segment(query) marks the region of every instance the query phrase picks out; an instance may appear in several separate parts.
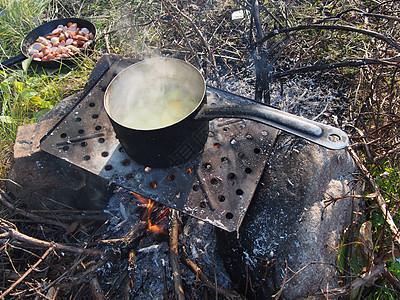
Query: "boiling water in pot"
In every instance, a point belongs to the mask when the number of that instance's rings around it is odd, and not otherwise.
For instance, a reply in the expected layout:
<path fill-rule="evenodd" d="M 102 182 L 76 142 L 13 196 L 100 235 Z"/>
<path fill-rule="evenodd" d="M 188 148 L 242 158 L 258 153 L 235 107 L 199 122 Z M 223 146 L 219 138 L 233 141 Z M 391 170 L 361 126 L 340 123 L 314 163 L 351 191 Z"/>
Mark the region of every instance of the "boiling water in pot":
<path fill-rule="evenodd" d="M 184 118 L 194 110 L 198 106 L 198 101 L 190 91 L 181 85 L 175 84 L 170 82 L 166 83 L 159 82 L 154 84 L 144 84 L 144 86 L 142 81 L 142 86 L 134 85 L 118 91 L 119 95 L 125 101 L 118 101 L 118 107 L 110 105 L 110 113 L 115 121 L 117 119 L 119 124 L 132 129 L 147 130 L 162 128 L 168 126 L 177 122 Z"/>

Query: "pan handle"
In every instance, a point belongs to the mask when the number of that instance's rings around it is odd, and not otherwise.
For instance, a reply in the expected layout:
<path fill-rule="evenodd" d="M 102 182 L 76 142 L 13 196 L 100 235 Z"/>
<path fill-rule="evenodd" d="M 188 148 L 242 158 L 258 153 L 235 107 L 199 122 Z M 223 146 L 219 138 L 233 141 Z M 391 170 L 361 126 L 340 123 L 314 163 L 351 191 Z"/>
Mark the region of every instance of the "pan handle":
<path fill-rule="evenodd" d="M 22 61 L 27 58 L 26 57 L 24 54 L 20 53 L 19 55 L 12 57 L 1 62 L 0 63 L 1 66 L 8 67 L 12 66 L 17 63 Z"/>
<path fill-rule="evenodd" d="M 210 120 L 216 118 L 241 118 L 248 119 L 260 122 L 282 130 L 303 138 L 327 148 L 336 150 L 341 149 L 347 146 L 349 139 L 346 133 L 339 129 L 334 127 L 317 122 L 301 117 L 261 104 L 244 104 L 242 105 L 215 105 L 211 106 L 207 105 L 203 105 L 195 118 L 201 120 Z"/>

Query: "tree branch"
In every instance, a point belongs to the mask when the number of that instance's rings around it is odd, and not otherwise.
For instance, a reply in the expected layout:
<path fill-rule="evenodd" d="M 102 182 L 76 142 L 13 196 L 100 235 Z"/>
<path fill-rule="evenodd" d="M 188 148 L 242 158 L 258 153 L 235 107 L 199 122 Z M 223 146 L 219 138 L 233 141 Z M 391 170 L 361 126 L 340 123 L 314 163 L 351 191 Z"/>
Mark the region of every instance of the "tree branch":
<path fill-rule="evenodd" d="M 182 282 L 181 276 L 181 272 L 179 264 L 178 243 L 178 231 L 179 227 L 178 220 L 178 213 L 176 210 L 172 210 L 172 215 L 170 233 L 169 241 L 170 247 L 169 258 L 173 276 L 174 289 L 176 296 L 178 300 L 183 300 L 185 299 Z"/>
<path fill-rule="evenodd" d="M 279 78 L 291 75 L 299 74 L 309 72 L 313 72 L 317 71 L 333 69 L 347 67 L 356 67 L 370 65 L 386 65 L 395 67 L 400 69 L 400 64 L 392 61 L 386 60 L 373 59 L 365 58 L 360 58 L 350 61 L 338 62 L 326 64 L 318 64 L 310 66 L 294 69 L 286 71 L 273 73 L 271 76 L 274 78 Z"/>
<path fill-rule="evenodd" d="M 387 43 L 398 50 L 400 50 L 400 44 L 395 40 L 377 32 L 360 28 L 344 25 L 332 25 L 311 24 L 307 25 L 303 25 L 292 27 L 277 29 L 271 32 L 267 35 L 255 42 L 260 45 L 275 36 L 281 34 L 304 30 L 335 30 L 351 32 L 354 32 L 362 34 L 378 39 Z"/>

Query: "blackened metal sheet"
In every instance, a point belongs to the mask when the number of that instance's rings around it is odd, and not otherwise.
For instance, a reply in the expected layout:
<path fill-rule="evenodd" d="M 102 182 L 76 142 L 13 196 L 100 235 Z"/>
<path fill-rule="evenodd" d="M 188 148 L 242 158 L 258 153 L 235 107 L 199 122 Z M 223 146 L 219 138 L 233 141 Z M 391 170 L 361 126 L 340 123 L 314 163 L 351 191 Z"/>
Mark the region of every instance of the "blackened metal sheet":
<path fill-rule="evenodd" d="M 203 220 L 227 231 L 238 230 L 263 172 L 269 153 L 278 131 L 272 127 L 251 121 L 238 119 L 215 119 L 210 122 L 209 136 L 203 154 L 192 162 L 168 169 L 152 169 L 137 163 L 126 155 L 115 136 L 112 126 L 103 107 L 104 91 L 111 80 L 125 65 L 120 62 L 113 65 L 81 100 L 41 142 L 41 149 L 138 194 Z M 236 104 L 247 100 L 236 95 L 208 87 L 207 92 L 207 102 L 212 103 Z"/>

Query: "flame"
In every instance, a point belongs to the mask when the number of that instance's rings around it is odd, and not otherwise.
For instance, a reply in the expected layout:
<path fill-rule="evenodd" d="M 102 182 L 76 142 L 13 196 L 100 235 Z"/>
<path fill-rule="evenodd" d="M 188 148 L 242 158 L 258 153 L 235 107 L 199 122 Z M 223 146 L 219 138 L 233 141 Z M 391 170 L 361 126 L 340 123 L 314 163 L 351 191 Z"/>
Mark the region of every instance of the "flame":
<path fill-rule="evenodd" d="M 152 181 L 150 185 L 151 187 L 152 188 L 156 188 L 157 186 L 157 182 L 153 181 L 153 183 Z"/>
<path fill-rule="evenodd" d="M 154 201 L 148 198 L 146 198 L 136 193 L 131 191 L 131 195 L 132 193 L 138 200 L 141 204 L 143 204 L 146 209 L 145 213 L 142 216 L 142 220 L 147 220 L 147 222 L 148 230 L 153 233 L 160 234 L 167 234 L 167 233 L 162 226 L 155 224 L 154 225 L 150 219 L 150 215 L 152 211 L 154 205 Z M 155 219 L 161 220 L 162 219 L 168 215 L 169 211 L 170 210 L 166 209 L 158 215 Z"/>

